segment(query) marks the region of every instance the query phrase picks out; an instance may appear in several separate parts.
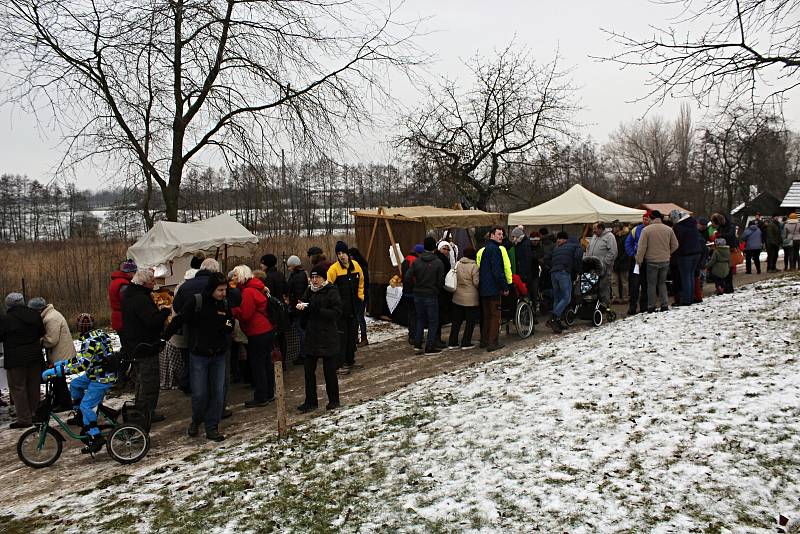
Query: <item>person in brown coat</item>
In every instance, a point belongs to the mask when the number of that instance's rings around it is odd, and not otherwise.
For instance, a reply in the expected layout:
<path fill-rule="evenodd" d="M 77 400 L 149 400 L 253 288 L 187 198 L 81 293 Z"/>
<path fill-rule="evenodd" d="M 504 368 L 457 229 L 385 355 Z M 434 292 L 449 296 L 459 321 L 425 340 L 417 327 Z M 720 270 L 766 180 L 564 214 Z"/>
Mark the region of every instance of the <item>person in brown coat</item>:
<path fill-rule="evenodd" d="M 32 425 L 34 413 L 40 403 L 40 377 L 44 362 L 41 340 L 45 333 L 44 326 L 39 312 L 26 306 L 23 295 L 19 293 L 9 293 L 5 300 L 7 312 L 0 322 L 0 341 L 4 346 L 4 365 L 7 374 L 10 395 L 16 410 L 16 421 L 10 424 L 11 429 L 25 428 Z"/>
<path fill-rule="evenodd" d="M 666 282 L 672 253 L 677 250 L 679 245 L 676 235 L 670 227 L 663 224 L 661 213 L 657 210 L 652 210 L 650 223 L 642 230 L 636 254 L 636 262 L 640 267 L 643 262 L 647 261 L 647 310 L 649 314 L 655 311 L 656 303 L 656 290 L 661 300 L 661 311 L 669 310 Z"/>
<path fill-rule="evenodd" d="M 54 308 L 53 304 L 48 304 L 42 296 L 29 299 L 28 306 L 40 313 L 46 331 L 41 341 L 49 364 L 75 357 L 76 351 L 68 323 L 62 314 Z M 61 376 L 52 378 L 55 397 L 55 404 L 53 411 L 64 411 L 72 409 L 72 401 L 67 384 L 66 377 Z"/>
<path fill-rule="evenodd" d="M 476 250 L 469 246 L 464 252 L 464 256 L 456 264 L 457 286 L 452 298 L 453 308 L 451 323 L 451 329 L 448 344 L 448 349 L 455 349 L 459 348 L 466 350 L 474 348 L 472 337 L 476 323 L 478 322 L 480 301 L 479 292 L 480 270 L 476 262 Z M 466 321 L 460 345 L 458 340 L 462 322 Z"/>

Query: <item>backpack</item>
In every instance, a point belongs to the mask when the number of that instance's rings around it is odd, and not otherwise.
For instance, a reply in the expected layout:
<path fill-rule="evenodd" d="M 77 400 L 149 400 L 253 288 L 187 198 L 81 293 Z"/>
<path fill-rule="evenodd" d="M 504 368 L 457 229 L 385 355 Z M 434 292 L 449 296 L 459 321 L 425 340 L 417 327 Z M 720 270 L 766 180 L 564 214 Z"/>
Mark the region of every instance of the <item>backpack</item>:
<path fill-rule="evenodd" d="M 267 310 L 267 317 L 273 328 L 276 335 L 284 333 L 288 330 L 288 315 L 284 305 L 281 301 L 271 295 L 268 297 Z"/>

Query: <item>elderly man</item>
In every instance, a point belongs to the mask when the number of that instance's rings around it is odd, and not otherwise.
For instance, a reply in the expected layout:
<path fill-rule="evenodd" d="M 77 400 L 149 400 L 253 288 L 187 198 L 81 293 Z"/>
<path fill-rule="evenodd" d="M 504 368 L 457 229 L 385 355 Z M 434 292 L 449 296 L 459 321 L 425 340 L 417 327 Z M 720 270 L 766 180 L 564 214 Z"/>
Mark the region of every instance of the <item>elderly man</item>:
<path fill-rule="evenodd" d="M 612 228 L 606 228 L 605 223 L 598 221 L 593 228 L 593 235 L 588 245 L 586 255 L 596 257 L 600 259 L 604 267 L 603 274 L 598 285 L 600 301 L 605 307 L 609 307 L 611 300 L 611 285 L 614 263 L 618 254 L 617 241 Z"/>
<path fill-rule="evenodd" d="M 501 245 L 505 236 L 505 230 L 499 226 L 491 229 L 488 242 L 482 251 L 480 263 L 480 275 L 479 292 L 483 316 L 483 321 L 481 331 L 481 344 L 486 346 L 487 352 L 492 352 L 504 347 L 498 341 L 501 317 L 501 296 L 509 294 L 509 281 L 506 276 L 505 267 L 507 261 L 507 253 Z"/>
<path fill-rule="evenodd" d="M 123 326 L 121 341 L 126 353 L 137 354 L 136 369 L 136 382 L 135 405 L 141 412 L 149 415 L 151 422 L 163 421 L 164 415 L 154 413 L 158 401 L 160 380 L 159 371 L 159 358 L 156 351 L 146 354 L 136 353 L 136 348 L 141 344 L 149 344 L 155 346 L 159 343 L 166 318 L 171 313 L 169 308 L 158 308 L 151 296 L 155 281 L 153 269 L 141 269 L 133 276 L 130 285 L 123 294 L 121 310 L 123 318 Z"/>
<path fill-rule="evenodd" d="M 636 263 L 641 266 L 643 262 L 647 262 L 647 313 L 654 313 L 656 306 L 656 295 L 660 296 L 661 304 L 660 311 L 668 311 L 669 307 L 666 282 L 671 256 L 678 248 L 679 244 L 673 229 L 663 223 L 661 213 L 656 210 L 652 210 L 650 224 L 643 229 L 638 244 L 636 255 Z"/>

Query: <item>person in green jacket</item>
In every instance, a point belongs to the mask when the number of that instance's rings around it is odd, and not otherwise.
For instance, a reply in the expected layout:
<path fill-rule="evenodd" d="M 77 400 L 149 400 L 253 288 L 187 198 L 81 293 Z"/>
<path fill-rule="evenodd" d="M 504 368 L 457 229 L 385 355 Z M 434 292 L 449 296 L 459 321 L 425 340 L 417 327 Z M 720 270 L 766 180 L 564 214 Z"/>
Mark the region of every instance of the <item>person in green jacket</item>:
<path fill-rule="evenodd" d="M 731 267 L 731 255 L 730 248 L 726 243 L 725 239 L 719 238 L 714 241 L 714 249 L 708 262 L 707 267 L 709 271 L 708 279 L 715 284 L 716 294 L 720 295 L 724 293 L 724 282 L 730 271 Z"/>

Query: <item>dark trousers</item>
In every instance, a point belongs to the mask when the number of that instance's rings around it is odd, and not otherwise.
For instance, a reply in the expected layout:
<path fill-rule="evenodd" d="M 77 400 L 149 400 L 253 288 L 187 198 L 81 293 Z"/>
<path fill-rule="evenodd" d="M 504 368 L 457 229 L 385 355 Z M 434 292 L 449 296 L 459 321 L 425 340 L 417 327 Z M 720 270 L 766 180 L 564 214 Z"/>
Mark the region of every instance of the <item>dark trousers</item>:
<path fill-rule="evenodd" d="M 135 363 L 136 369 L 135 402 L 135 406 L 139 411 L 152 417 L 155 411 L 158 402 L 160 391 L 160 366 L 158 353 L 138 359 Z"/>
<path fill-rule="evenodd" d="M 197 424 L 204 422 L 207 433 L 217 428 L 219 424 L 224 406 L 225 373 L 227 353 L 209 356 L 190 354 L 190 374 L 192 386 L 192 400 L 191 404 L 192 416 L 192 421 Z"/>
<path fill-rule="evenodd" d="M 766 245 L 767 257 L 767 271 L 773 271 L 777 270 L 777 261 L 779 250 L 779 246 L 775 245 Z"/>
<path fill-rule="evenodd" d="M 757 250 L 745 250 L 746 268 L 746 273 L 751 275 L 751 260 L 755 265 L 756 271 L 759 275 L 761 272 L 760 256 L 761 250 L 759 249 Z"/>
<path fill-rule="evenodd" d="M 482 313 L 481 338 L 481 342 L 488 348 L 493 348 L 498 345 L 498 341 L 501 316 L 501 311 L 500 307 L 501 301 L 501 296 L 489 296 L 485 297 L 480 297 Z"/>
<path fill-rule="evenodd" d="M 191 393 L 190 355 L 188 347 L 179 349 L 182 364 L 178 381 L 178 388 L 187 393 Z"/>
<path fill-rule="evenodd" d="M 635 313 L 637 309 L 637 301 L 640 312 L 644 312 L 647 308 L 647 263 L 642 261 L 639 274 L 635 274 L 633 270 L 636 263 L 632 259 L 631 264 L 631 268 L 629 272 L 629 303 L 628 314 Z"/>
<path fill-rule="evenodd" d="M 789 264 L 789 269 L 796 269 L 800 268 L 800 240 L 794 240 L 792 245 L 790 249 L 791 253 Z"/>
<path fill-rule="evenodd" d="M 408 330 L 408 337 L 410 341 L 414 341 L 416 336 L 416 313 L 415 302 L 413 297 L 404 297 L 402 298 L 406 299 L 408 312 L 407 314 Z"/>
<path fill-rule="evenodd" d="M 358 331 L 358 326 L 356 316 L 349 317 L 342 315 L 340 318 L 338 326 L 340 333 L 340 352 L 338 366 L 352 366 L 355 362 L 355 356 Z"/>
<path fill-rule="evenodd" d="M 72 405 L 72 398 L 67 384 L 66 377 L 59 377 L 51 378 L 51 380 L 53 387 L 55 406 L 56 409 L 62 407 L 66 409 L 70 409 Z"/>
<path fill-rule="evenodd" d="M 365 316 L 366 301 L 360 301 L 357 305 L 357 312 L 356 316 L 360 333 L 360 338 L 363 342 L 363 340 L 367 339 L 367 328 Z"/>
<path fill-rule="evenodd" d="M 693 254 L 695 255 L 677 256 L 677 262 L 680 279 L 680 304 L 686 306 L 691 305 L 694 300 L 694 286 L 695 274 L 700 258 L 700 254 Z"/>
<path fill-rule="evenodd" d="M 438 322 L 439 324 L 438 308 L 439 302 L 437 296 L 415 295 L 414 302 L 416 314 L 415 346 L 420 347 L 422 346 L 424 331 L 427 325 L 428 333 L 425 348 L 428 350 L 433 348 L 438 338 Z"/>
<path fill-rule="evenodd" d="M 791 245 L 789 246 L 783 246 L 784 256 L 783 262 L 784 266 L 784 271 L 789 269 L 789 268 L 791 257 L 793 250 L 792 246 Z"/>
<path fill-rule="evenodd" d="M 41 401 L 40 389 L 42 366 L 41 362 L 34 365 L 19 367 L 15 367 L 6 369 L 10 396 L 14 404 L 16 412 L 16 421 L 23 424 L 31 424 L 33 420 L 33 416 Z M 158 377 L 155 382 L 158 383 Z"/>
<path fill-rule="evenodd" d="M 337 357 L 332 355 L 325 357 L 306 355 L 304 359 L 305 389 L 305 404 L 314 406 L 318 405 L 318 399 L 316 381 L 317 360 L 322 358 L 326 390 L 329 403 L 334 404 L 339 403 L 339 388 L 337 375 L 336 371 L 337 367 Z"/>
<path fill-rule="evenodd" d="M 254 400 L 257 402 L 263 402 L 274 398 L 275 381 L 273 364 L 271 360 L 271 355 L 274 335 L 272 331 L 266 333 L 253 336 L 248 336 L 247 353 L 250 366 L 252 382 L 254 391 Z"/>
<path fill-rule="evenodd" d="M 462 338 L 460 346 L 465 347 L 472 345 L 472 337 L 474 329 L 479 317 L 479 306 L 462 306 L 457 304 L 453 304 L 451 327 L 448 346 L 459 346 L 458 338 L 462 322 L 465 322 L 464 332 Z"/>

